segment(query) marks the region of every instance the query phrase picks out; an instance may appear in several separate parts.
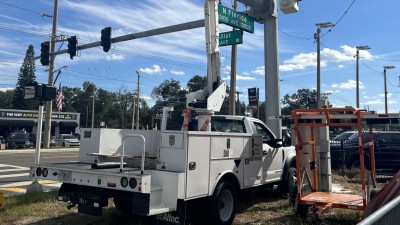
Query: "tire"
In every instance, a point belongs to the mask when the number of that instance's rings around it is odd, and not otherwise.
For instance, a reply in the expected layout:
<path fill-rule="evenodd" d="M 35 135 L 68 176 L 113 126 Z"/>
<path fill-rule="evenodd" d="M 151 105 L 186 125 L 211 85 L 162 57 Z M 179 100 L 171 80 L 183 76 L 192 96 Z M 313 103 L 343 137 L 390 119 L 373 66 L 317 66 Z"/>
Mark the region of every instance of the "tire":
<path fill-rule="evenodd" d="M 233 221 L 236 213 L 237 197 L 236 191 L 233 185 L 229 182 L 221 182 L 214 191 L 213 195 L 210 200 L 211 204 L 210 210 L 211 209 L 210 215 L 211 215 L 212 224 L 223 225 L 230 225 Z"/>
<path fill-rule="evenodd" d="M 114 202 L 115 208 L 124 213 L 132 213 L 133 208 L 133 204 L 132 199 L 126 196 L 114 196 L 113 200 Z"/>
<path fill-rule="evenodd" d="M 298 204 L 297 197 L 298 189 L 296 186 L 291 190 L 290 197 L 289 202 L 290 202 L 293 208 L 294 215 L 302 219 L 305 219 L 307 216 L 309 207 L 308 205 L 304 205 Z"/>
<path fill-rule="evenodd" d="M 296 168 L 291 167 L 288 171 L 286 176 L 281 182 L 279 186 L 280 191 L 283 195 L 288 196 L 290 195 L 294 187 L 295 188 L 297 184 L 297 179 Z"/>

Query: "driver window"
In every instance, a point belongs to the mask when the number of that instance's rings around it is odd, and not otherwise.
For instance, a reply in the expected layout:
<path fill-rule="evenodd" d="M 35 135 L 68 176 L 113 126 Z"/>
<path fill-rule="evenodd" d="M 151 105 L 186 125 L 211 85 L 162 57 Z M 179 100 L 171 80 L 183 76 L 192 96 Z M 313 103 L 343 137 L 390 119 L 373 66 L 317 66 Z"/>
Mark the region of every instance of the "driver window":
<path fill-rule="evenodd" d="M 254 123 L 256 130 L 257 134 L 262 134 L 263 140 L 264 143 L 269 142 L 267 141 L 273 140 L 273 136 L 265 126 L 259 123 L 255 122 Z"/>

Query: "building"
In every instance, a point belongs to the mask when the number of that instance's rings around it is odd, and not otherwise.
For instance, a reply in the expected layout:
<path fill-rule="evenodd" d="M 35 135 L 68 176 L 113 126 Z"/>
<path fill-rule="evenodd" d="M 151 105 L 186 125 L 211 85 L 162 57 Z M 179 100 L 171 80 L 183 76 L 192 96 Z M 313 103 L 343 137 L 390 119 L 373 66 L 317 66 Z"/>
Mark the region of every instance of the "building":
<path fill-rule="evenodd" d="M 0 109 L 0 136 L 4 136 L 8 131 L 15 130 L 21 130 L 25 129 L 29 133 L 36 133 L 37 129 L 38 115 L 38 111 L 25 110 L 5 109 Z M 80 113 L 64 112 L 52 112 L 51 129 L 51 135 L 55 136 L 59 134 L 74 133 L 79 131 L 80 127 Z M 43 119 L 43 129 L 44 131 L 45 118 Z M 43 117 L 45 117 L 45 113 L 44 113 Z"/>

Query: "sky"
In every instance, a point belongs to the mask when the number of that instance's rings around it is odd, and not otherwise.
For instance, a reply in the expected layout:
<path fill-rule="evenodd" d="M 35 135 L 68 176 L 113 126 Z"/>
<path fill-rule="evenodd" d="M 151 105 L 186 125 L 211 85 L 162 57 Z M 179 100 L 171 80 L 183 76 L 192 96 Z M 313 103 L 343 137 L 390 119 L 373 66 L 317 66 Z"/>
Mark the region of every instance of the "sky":
<path fill-rule="evenodd" d="M 304 0 L 299 2 L 299 13 L 285 14 L 278 9 L 278 38 L 280 95 L 292 94 L 303 88 L 316 90 L 317 84 L 317 45 L 314 38 L 316 23 L 331 22 L 336 26 L 321 29 L 321 93 L 327 94 L 331 104 L 335 107 L 356 106 L 356 46 L 368 45 L 370 50 L 360 52 L 359 69 L 360 107 L 381 113 L 385 111 L 384 94 L 384 65 L 397 67 L 386 71 L 386 80 L 388 96 L 388 112 L 397 114 L 400 110 L 400 53 L 398 37 L 400 32 L 399 15 L 400 1 L 390 0 L 383 1 L 363 0 Z M 84 81 L 94 82 L 97 87 L 111 91 L 126 90 L 131 91 L 137 89 L 137 70 L 140 74 L 140 94 L 151 106 L 156 101 L 151 98 L 151 91 L 165 80 L 172 78 L 179 81 L 184 88 L 189 79 L 196 75 L 206 76 L 206 60 L 204 27 L 180 32 L 127 41 L 113 44 L 108 54 L 99 47 L 79 51 L 78 56 L 71 60 L 68 54 L 58 55 L 55 61 L 55 69 L 62 68 L 62 73 L 56 84 L 71 87 L 81 87 Z M 101 29 L 112 26 L 112 36 L 115 37 L 198 20 L 204 19 L 204 0 L 138 0 L 59 0 L 57 34 L 73 36 L 78 35 L 78 45 L 100 41 Z M 0 0 L 0 91 L 15 88 L 19 71 L 29 45 L 34 45 L 35 56 L 40 56 L 40 43 L 49 40 L 52 26 L 52 18 L 43 15 L 53 15 L 53 0 Z M 264 68 L 264 27 L 256 22 L 254 34 L 244 32 L 243 44 L 238 45 L 237 55 L 237 91 L 243 92 L 239 95 L 241 102 L 248 103 L 247 89 L 255 87 L 260 88 L 260 100 L 265 100 L 265 81 Z M 231 59 L 231 46 L 220 47 L 222 79 L 229 83 Z M 36 76 L 39 83 L 48 83 L 48 67 L 43 66 L 36 60 Z M 232 7 L 234 0 L 221 0 L 223 6 Z M 67 43 L 57 42 L 57 49 L 66 49 Z M 220 32 L 231 31 L 231 27 L 220 25 Z M 239 3 L 239 11 L 245 11 L 248 7 Z"/>

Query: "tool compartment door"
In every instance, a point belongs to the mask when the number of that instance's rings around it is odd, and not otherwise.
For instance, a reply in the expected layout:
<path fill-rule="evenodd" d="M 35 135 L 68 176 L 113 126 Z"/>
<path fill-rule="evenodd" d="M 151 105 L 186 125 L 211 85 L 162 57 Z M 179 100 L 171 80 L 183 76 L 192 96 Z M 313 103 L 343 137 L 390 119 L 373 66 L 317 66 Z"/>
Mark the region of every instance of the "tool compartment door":
<path fill-rule="evenodd" d="M 210 136 L 206 136 L 188 135 L 188 149 L 186 171 L 186 197 L 187 199 L 208 195 L 209 179 L 210 145 Z"/>

